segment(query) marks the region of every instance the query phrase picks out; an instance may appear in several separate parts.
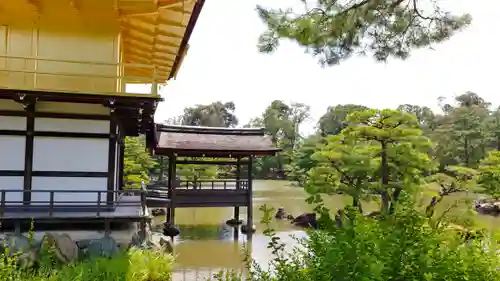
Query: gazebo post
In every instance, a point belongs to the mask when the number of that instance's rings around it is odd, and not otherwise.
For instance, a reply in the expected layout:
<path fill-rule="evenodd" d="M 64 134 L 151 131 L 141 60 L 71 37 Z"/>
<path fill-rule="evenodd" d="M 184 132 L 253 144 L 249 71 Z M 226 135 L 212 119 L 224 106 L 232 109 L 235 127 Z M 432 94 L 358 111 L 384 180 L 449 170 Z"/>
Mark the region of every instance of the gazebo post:
<path fill-rule="evenodd" d="M 253 176 L 252 172 L 253 168 L 253 157 L 249 155 L 248 160 L 248 166 L 247 177 L 248 181 L 247 200 L 247 221 L 248 237 L 250 238 L 252 237 L 253 229 L 253 200 L 252 196 Z"/>
<path fill-rule="evenodd" d="M 241 188 L 241 182 L 240 184 L 241 178 L 241 157 L 237 157 L 236 162 L 236 190 L 240 190 Z M 239 220 L 240 209 L 239 206 L 235 206 L 234 209 L 234 219 L 237 223 Z M 235 228 L 234 231 L 234 240 L 238 240 L 239 232 L 237 228 Z"/>
<path fill-rule="evenodd" d="M 241 182 L 240 184 L 241 178 L 241 166 L 240 162 L 241 158 L 239 157 L 237 157 L 236 166 L 236 189 L 239 190 L 241 189 Z M 237 207 L 234 207 L 234 218 L 237 222 L 239 219 L 239 206 L 235 206 Z"/>
<path fill-rule="evenodd" d="M 171 192 L 171 198 L 170 196 L 171 201 L 170 203 L 171 213 L 171 217 L 170 222 L 173 226 L 175 223 L 175 210 L 176 198 L 175 200 L 176 194 L 176 169 L 177 155 L 175 154 L 169 158 L 171 158 L 171 167 L 172 165 L 171 172 L 172 176 L 169 180 L 169 188 Z"/>
<path fill-rule="evenodd" d="M 169 155 L 168 158 L 168 197 L 169 199 L 172 200 L 172 197 L 173 192 L 172 187 L 173 187 L 172 182 L 173 184 L 172 179 L 174 176 L 174 172 L 173 170 L 174 166 L 173 155 Z M 171 202 L 170 203 L 167 209 L 166 220 L 167 222 L 171 223 L 172 213 L 171 211 L 172 207 L 172 201 L 169 201 Z"/>

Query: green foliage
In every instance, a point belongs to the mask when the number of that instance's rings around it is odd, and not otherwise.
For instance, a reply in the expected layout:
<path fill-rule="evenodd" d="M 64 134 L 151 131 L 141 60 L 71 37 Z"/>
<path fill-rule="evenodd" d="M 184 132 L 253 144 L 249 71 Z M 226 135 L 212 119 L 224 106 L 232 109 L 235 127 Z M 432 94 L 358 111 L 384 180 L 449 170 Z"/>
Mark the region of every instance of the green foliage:
<path fill-rule="evenodd" d="M 367 195 L 372 194 L 378 189 L 379 184 L 371 180 L 377 168 L 376 151 L 370 146 L 363 142 L 353 139 L 345 138 L 345 135 L 332 135 L 327 138 L 327 143 L 318 147 L 320 148 L 311 157 L 319 164 L 310 170 L 306 189 L 311 194 L 316 194 L 320 193 L 331 194 L 341 193 L 351 196 L 353 200 L 353 206 L 359 207 L 360 200 Z"/>
<path fill-rule="evenodd" d="M 290 169 L 288 166 L 291 162 L 295 150 L 300 144 L 302 140 L 299 130 L 300 125 L 308 119 L 310 115 L 310 107 L 301 103 L 292 103 L 289 105 L 280 100 L 276 100 L 272 102 L 260 116 L 251 120 L 247 127 L 263 127 L 275 146 L 283 149 L 283 152 L 275 156 L 261 158 L 256 161 L 255 170 L 257 177 L 277 176 L 281 176 L 286 169 Z"/>
<path fill-rule="evenodd" d="M 430 177 L 430 181 L 435 182 L 440 185 L 441 189 L 441 196 L 446 195 L 457 192 L 474 191 L 474 187 L 476 186 L 476 178 L 478 175 L 478 171 L 474 169 L 461 166 L 447 166 L 444 172 L 435 174 Z"/>
<path fill-rule="evenodd" d="M 381 280 L 466 280 L 491 281 L 500 280 L 497 270 L 500 265 L 500 257 L 495 253 L 496 245 L 494 240 L 487 238 L 464 242 L 460 232 L 449 224 L 431 225 L 423 214 L 415 210 L 412 203 L 399 208 L 393 215 L 382 219 L 375 219 L 364 216 L 351 208 L 346 208 L 342 227 L 335 227 L 334 222 L 330 220 L 330 226 L 320 231 L 309 232 L 309 239 L 298 239 L 299 246 L 288 252 L 270 228 L 266 233 L 270 238 L 269 248 L 271 248 L 274 257 L 266 271 L 253 263 L 249 263 L 249 274 L 245 277 L 232 273 L 218 273 L 213 280 L 226 281 L 246 280 L 251 281 L 294 281 L 343 280 L 348 281 Z M 269 209 L 263 207 L 265 215 L 271 213 Z"/>
<path fill-rule="evenodd" d="M 308 171 L 317 166 L 317 161 L 311 157 L 316 150 L 318 145 L 320 145 L 324 140 L 322 136 L 316 135 L 311 135 L 300 143 L 295 150 L 290 153 L 290 163 L 286 166 L 287 171 L 287 175 L 290 179 L 298 181 L 302 185 L 306 183 Z"/>
<path fill-rule="evenodd" d="M 309 280 L 327 280 L 328 276 L 334 276 L 339 280 L 396 280 L 499 280 L 495 272 L 500 261 L 497 256 L 487 253 L 479 243 L 470 243 L 464 247 L 463 241 L 453 232 L 447 231 L 446 227 L 431 228 L 427 223 L 427 219 L 421 214 L 412 210 L 405 210 L 383 220 L 375 220 L 353 213 L 347 215 L 354 218 L 342 228 L 337 228 L 327 232 L 314 233 L 307 245 L 309 251 L 313 252 L 308 268 Z"/>
<path fill-rule="evenodd" d="M 349 114 L 356 111 L 362 111 L 368 109 L 367 107 L 360 105 L 351 104 L 339 105 L 341 104 L 334 106 L 329 106 L 326 113 L 322 116 L 320 118 L 318 122 L 318 129 L 321 135 L 336 134 L 341 133 L 339 132 L 343 129 L 348 125 L 344 122 Z"/>
<path fill-rule="evenodd" d="M 438 144 L 435 155 L 441 163 L 443 167 L 447 165 L 453 165 L 462 164 L 465 166 L 474 168 L 485 155 L 485 148 L 491 140 L 490 135 L 487 130 L 489 119 L 489 104 L 476 94 L 472 92 L 468 92 L 458 96 L 455 99 L 456 106 L 448 104 L 443 104 L 442 109 L 445 114 L 442 116 L 438 116 L 436 129 L 430 135 Z"/>
<path fill-rule="evenodd" d="M 482 192 L 491 196 L 496 199 L 500 199 L 500 151 L 491 151 L 485 159 L 482 160 L 480 164 L 479 169 L 480 176 L 478 182 L 481 186 L 483 188 Z"/>
<path fill-rule="evenodd" d="M 139 188 L 141 183 L 141 182 L 148 183 L 150 179 L 149 174 L 151 169 L 155 167 L 156 164 L 146 149 L 144 137 L 125 137 L 124 162 L 124 180 L 126 188 Z"/>
<path fill-rule="evenodd" d="M 7 258 L 4 255 L 0 256 L 4 262 L 0 263 L 0 280 L 11 281 L 23 281 L 27 280 L 38 281 L 109 281 L 113 280 L 128 281 L 159 281 L 170 280 L 172 275 L 174 258 L 170 255 L 162 252 L 154 252 L 135 248 L 131 248 L 128 252 L 123 252 L 111 258 L 98 258 L 89 260 L 85 260 L 74 264 L 65 265 L 55 262 L 56 258 L 52 256 L 50 252 L 44 253 L 37 268 L 31 269 L 22 268 L 18 264 L 18 260 L 16 256 Z"/>
<path fill-rule="evenodd" d="M 369 110 L 354 112 L 345 119 L 348 126 L 337 135 L 328 137 L 325 145 L 319 147 L 313 158 L 318 162 L 318 166 L 310 170 L 309 176 L 308 191 L 315 193 L 323 193 L 340 192 L 352 196 L 354 205 L 358 207 L 359 200 L 366 195 L 380 195 L 382 202 L 382 211 L 387 212 L 397 201 L 401 193 L 410 189 L 420 186 L 423 182 L 422 174 L 434 170 L 434 165 L 427 153 L 432 147 L 430 140 L 423 136 L 414 116 L 400 111 L 392 110 Z"/>
<path fill-rule="evenodd" d="M 234 113 L 235 108 L 235 104 L 231 102 L 222 103 L 221 101 L 217 101 L 207 105 L 197 105 L 193 107 L 189 107 L 184 109 L 184 114 L 175 119 L 171 120 L 170 119 L 170 123 L 194 126 L 223 127 L 235 127 L 238 123 L 238 119 Z"/>
<path fill-rule="evenodd" d="M 183 164 L 177 164 L 177 174 L 181 179 L 181 180 L 193 182 L 197 182 L 204 179 L 214 179 L 217 175 L 217 167 L 213 165 Z"/>
<path fill-rule="evenodd" d="M 259 38 L 259 48 L 261 52 L 272 52 L 278 47 L 280 39 L 289 39 L 304 47 L 313 55 L 317 57 L 323 65 L 332 65 L 355 54 L 371 53 L 377 61 L 386 61 L 390 56 L 404 59 L 408 57 L 412 49 L 430 46 L 434 43 L 439 43 L 449 38 L 456 32 L 468 25 L 471 21 L 470 15 L 455 15 L 443 10 L 438 1 L 434 2 L 430 5 L 426 5 L 415 0 L 406 1 L 402 0 L 385 1 L 367 0 L 350 0 L 346 1 L 326 0 L 314 1 L 302 0 L 305 7 L 304 11 L 288 9 L 267 9 L 261 6 L 257 6 L 257 12 L 268 28 Z"/>

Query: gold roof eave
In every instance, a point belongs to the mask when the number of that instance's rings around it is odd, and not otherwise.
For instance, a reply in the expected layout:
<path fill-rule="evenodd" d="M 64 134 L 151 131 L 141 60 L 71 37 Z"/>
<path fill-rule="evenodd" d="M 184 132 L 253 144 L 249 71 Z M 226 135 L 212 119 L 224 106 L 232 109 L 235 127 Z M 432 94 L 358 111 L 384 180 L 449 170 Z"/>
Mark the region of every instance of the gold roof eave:
<path fill-rule="evenodd" d="M 123 49 L 122 47 L 123 58 L 123 62 L 130 64 L 143 64 L 151 65 L 153 69 L 149 69 L 130 67 L 124 68 L 124 76 L 133 76 L 156 77 L 154 82 L 159 83 L 165 83 L 170 79 L 176 76 L 188 48 L 188 41 L 201 10 L 205 0 L 156 0 L 157 7 L 155 7 L 156 11 L 145 13 L 124 13 L 121 22 Z M 136 83 L 136 81 L 126 81 L 129 83 Z"/>

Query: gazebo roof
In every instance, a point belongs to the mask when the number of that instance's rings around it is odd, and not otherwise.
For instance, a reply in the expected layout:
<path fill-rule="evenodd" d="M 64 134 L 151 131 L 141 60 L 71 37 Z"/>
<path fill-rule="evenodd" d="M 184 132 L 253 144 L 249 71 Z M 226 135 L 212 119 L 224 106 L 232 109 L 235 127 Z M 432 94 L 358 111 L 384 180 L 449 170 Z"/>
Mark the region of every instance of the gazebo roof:
<path fill-rule="evenodd" d="M 264 134 L 263 128 L 228 128 L 166 125 L 162 125 L 156 124 L 156 144 L 155 151 L 157 155 L 169 155 L 201 157 L 234 157 L 257 156 L 273 155 L 281 150 L 274 146 L 270 138 Z"/>

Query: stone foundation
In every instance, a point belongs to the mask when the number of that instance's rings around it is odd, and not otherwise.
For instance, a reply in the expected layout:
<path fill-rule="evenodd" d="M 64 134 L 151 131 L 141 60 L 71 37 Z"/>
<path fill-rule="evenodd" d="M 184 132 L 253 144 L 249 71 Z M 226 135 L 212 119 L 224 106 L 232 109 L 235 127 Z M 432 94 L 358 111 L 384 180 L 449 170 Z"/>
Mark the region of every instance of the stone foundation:
<path fill-rule="evenodd" d="M 169 239 L 161 233 L 153 232 L 147 225 L 144 238 L 141 234 L 139 223 L 131 223 L 119 229 L 112 229 L 107 235 L 103 229 L 92 230 L 86 229 L 59 229 L 52 229 L 49 231 L 21 232 L 23 233 L 6 232 L 0 233 L 0 248 L 4 245 L 8 248 L 10 253 L 21 253 L 20 259 L 23 266 L 31 266 L 35 264 L 40 252 L 46 244 L 52 246 L 58 259 L 62 262 L 67 263 L 74 262 L 87 256 L 98 256 L 109 257 L 117 253 L 121 250 L 125 250 L 133 246 L 146 249 L 159 250 L 172 253 L 173 248 Z M 33 235 L 30 241 L 30 235 Z"/>

